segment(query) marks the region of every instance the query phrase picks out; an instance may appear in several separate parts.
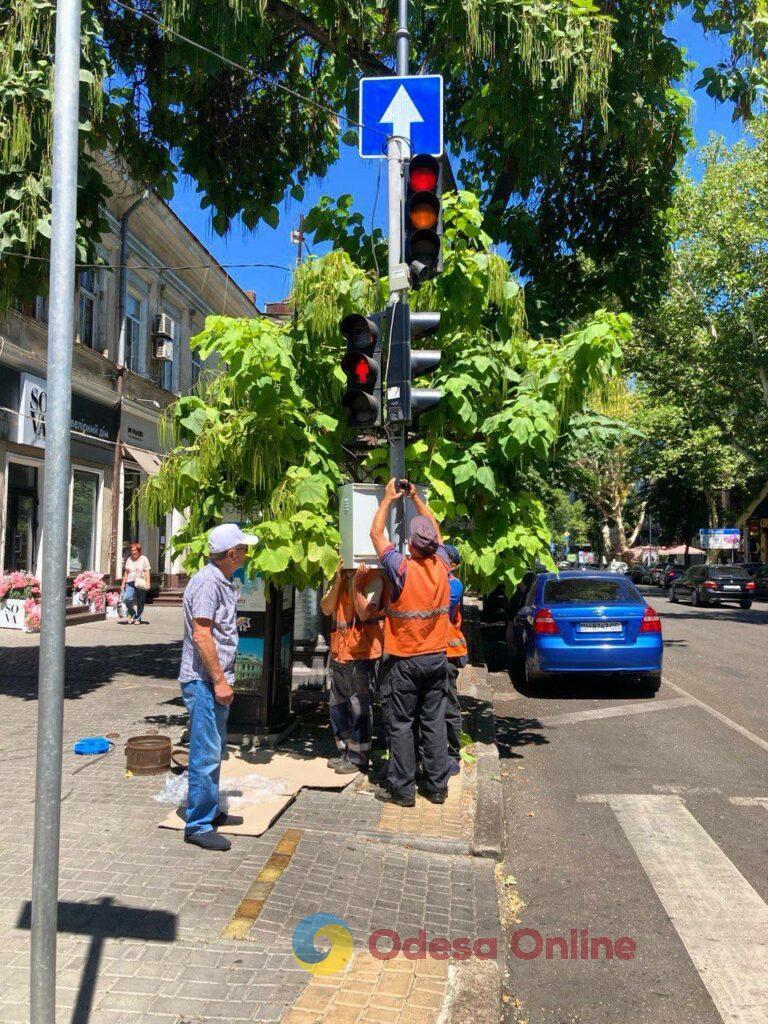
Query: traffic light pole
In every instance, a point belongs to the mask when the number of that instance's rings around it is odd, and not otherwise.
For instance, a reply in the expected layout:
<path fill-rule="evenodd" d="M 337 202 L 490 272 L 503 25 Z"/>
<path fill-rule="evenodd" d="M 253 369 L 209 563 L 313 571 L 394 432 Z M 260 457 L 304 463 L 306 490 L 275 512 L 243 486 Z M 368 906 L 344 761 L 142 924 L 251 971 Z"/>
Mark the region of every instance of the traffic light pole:
<path fill-rule="evenodd" d="M 47 376 L 48 405 L 46 417 L 45 478 L 42 574 L 42 624 L 39 663 L 37 751 L 32 889 L 30 976 L 30 1024 L 55 1024 L 56 957 L 65 659 L 65 630 L 70 472 L 71 373 L 74 331 L 74 306 L 81 7 L 80 0 L 59 0 L 56 6 L 56 26 L 53 107 L 52 209 Z"/>
<path fill-rule="evenodd" d="M 392 136 L 387 141 L 388 190 L 388 269 L 391 282 L 396 267 L 403 262 L 402 232 L 403 186 L 403 165 L 411 154 L 405 151 L 407 144 L 404 139 Z M 397 76 L 407 76 L 409 71 L 408 0 L 398 0 L 398 25 L 396 37 Z M 391 425 L 389 430 L 390 476 L 399 479 L 405 477 L 405 443 L 407 424 L 401 421 Z M 405 542 L 404 502 L 400 501 L 392 504 L 390 513 L 389 536 L 396 549 L 403 552 Z M 401 321 L 394 315 L 395 305 L 401 298 L 401 293 L 392 289 L 390 283 L 390 326 L 387 358 L 391 358 L 391 347 L 401 339 L 394 338 L 394 330 Z M 383 399 L 386 405 L 387 399 L 386 393 Z"/>

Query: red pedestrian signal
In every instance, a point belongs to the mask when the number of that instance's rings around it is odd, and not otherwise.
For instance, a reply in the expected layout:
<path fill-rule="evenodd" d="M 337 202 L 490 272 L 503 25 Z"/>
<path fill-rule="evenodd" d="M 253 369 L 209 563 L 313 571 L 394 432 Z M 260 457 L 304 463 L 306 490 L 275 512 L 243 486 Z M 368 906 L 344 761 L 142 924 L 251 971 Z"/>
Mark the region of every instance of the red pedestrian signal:
<path fill-rule="evenodd" d="M 382 400 L 381 389 L 381 348 L 379 327 L 383 314 L 375 313 L 368 317 L 358 314 L 352 314 L 341 320 L 340 329 L 346 343 L 346 351 L 340 365 L 346 376 L 346 387 L 341 400 L 341 404 L 346 413 L 348 426 L 355 428 L 375 426 L 381 423 Z"/>
<path fill-rule="evenodd" d="M 439 161 L 428 154 L 418 154 L 409 161 L 407 175 L 405 231 L 405 260 L 409 267 L 413 287 L 439 273 L 442 268 L 442 175 Z"/>

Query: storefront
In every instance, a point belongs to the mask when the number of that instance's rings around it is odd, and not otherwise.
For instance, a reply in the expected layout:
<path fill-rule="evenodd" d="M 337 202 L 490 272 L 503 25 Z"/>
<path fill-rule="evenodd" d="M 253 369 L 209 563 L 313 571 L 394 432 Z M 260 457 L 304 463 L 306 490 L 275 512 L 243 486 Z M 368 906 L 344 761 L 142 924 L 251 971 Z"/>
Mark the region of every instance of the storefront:
<path fill-rule="evenodd" d="M 45 484 L 44 458 L 46 438 L 47 382 L 41 377 L 0 364 L 0 488 L 3 512 L 0 536 L 0 561 L 3 571 L 24 570 L 40 573 L 42 552 L 42 515 Z M 115 405 L 99 402 L 96 398 L 75 392 L 72 396 L 71 425 L 71 462 L 69 516 L 69 571 L 72 576 L 83 570 L 107 571 L 111 490 L 111 470 L 117 426 Z"/>

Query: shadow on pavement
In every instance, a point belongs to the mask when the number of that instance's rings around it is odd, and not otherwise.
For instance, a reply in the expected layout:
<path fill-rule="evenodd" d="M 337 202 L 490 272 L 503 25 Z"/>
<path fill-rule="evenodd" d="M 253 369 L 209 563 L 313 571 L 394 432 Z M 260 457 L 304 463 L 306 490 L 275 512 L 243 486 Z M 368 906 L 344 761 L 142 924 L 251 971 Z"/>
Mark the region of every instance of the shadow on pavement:
<path fill-rule="evenodd" d="M 682 611 L 681 604 L 677 604 L 675 613 L 670 614 L 670 621 L 683 619 L 710 620 L 742 622 L 748 624 L 768 625 L 768 611 L 760 609 L 745 609 L 723 606 L 702 606 L 694 607 L 686 604 L 686 610 Z M 663 609 L 660 614 L 664 614 Z"/>
<path fill-rule="evenodd" d="M 102 897 L 98 903 L 89 904 L 81 903 L 58 902 L 58 932 L 91 936 L 86 960 L 83 966 L 79 989 L 70 1020 L 72 1024 L 86 1024 L 90 1019 L 98 974 L 105 939 L 112 938 L 159 942 L 173 942 L 176 938 L 176 915 L 165 911 L 126 906 L 115 903 L 112 897 Z M 21 929 L 31 929 L 31 904 L 28 900 L 22 908 L 17 925 Z"/>
<path fill-rule="evenodd" d="M 77 699 L 112 681 L 116 675 L 127 675 L 164 681 L 176 681 L 178 674 L 181 646 L 181 641 L 164 644 L 114 645 L 102 645 L 90 647 L 68 647 L 66 653 L 65 699 Z M 39 657 L 39 647 L 18 647 L 0 646 L 0 695 L 16 697 L 26 700 L 36 700 Z"/>
<path fill-rule="evenodd" d="M 497 714 L 495 718 L 496 740 L 500 758 L 521 758 L 520 748 L 533 745 L 537 746 L 548 744 L 549 740 L 545 737 L 541 731 L 544 727 L 540 721 L 534 717 L 501 716 Z"/>
<path fill-rule="evenodd" d="M 641 699 L 653 699 L 654 694 L 649 694 L 643 683 L 637 681 L 636 677 L 627 678 L 619 675 L 607 677 L 587 676 L 586 678 L 556 677 L 525 685 L 513 680 L 513 684 L 518 693 L 528 698 L 550 700 L 630 699 L 634 701 Z"/>

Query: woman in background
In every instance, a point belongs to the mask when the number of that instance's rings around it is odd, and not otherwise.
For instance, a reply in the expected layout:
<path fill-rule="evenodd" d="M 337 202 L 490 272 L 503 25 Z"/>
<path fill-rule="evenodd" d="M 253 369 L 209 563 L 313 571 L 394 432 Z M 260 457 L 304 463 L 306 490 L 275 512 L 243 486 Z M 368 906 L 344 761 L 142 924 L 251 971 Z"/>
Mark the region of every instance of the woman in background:
<path fill-rule="evenodd" d="M 130 545 L 130 555 L 125 562 L 122 586 L 125 602 L 129 615 L 128 620 L 122 620 L 122 624 L 147 623 L 142 617 L 147 592 L 150 586 L 150 564 L 148 558 L 142 554 L 141 543 L 135 542 Z"/>

